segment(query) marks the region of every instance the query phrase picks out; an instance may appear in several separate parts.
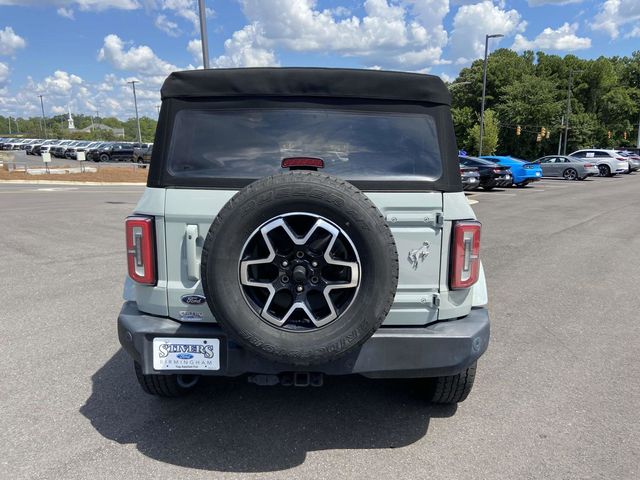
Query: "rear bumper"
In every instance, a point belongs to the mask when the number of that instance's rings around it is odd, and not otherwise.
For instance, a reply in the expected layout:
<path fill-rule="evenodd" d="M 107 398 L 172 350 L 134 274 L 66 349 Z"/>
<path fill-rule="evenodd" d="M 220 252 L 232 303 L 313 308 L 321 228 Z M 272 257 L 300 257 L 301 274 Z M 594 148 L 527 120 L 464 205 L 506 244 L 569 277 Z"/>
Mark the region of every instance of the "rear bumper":
<path fill-rule="evenodd" d="M 173 372 L 169 371 L 158 372 L 153 369 L 152 346 L 154 337 L 188 337 L 220 339 L 221 349 L 220 353 L 221 367 L 219 371 L 198 371 L 193 373 L 208 375 L 236 376 L 248 373 L 271 374 L 300 371 L 312 371 L 331 375 L 360 374 L 374 378 L 404 378 L 454 375 L 464 370 L 474 362 L 485 352 L 489 342 L 490 328 L 487 308 L 473 308 L 469 315 L 459 319 L 439 322 L 426 327 L 398 328 L 381 328 L 360 347 L 334 362 L 308 367 L 300 367 L 272 362 L 246 350 L 229 338 L 218 325 L 209 323 L 183 323 L 172 319 L 144 314 L 138 310 L 135 302 L 125 302 L 118 317 L 118 335 L 121 344 L 131 357 L 142 366 L 143 374 L 185 373 L 185 370 Z"/>

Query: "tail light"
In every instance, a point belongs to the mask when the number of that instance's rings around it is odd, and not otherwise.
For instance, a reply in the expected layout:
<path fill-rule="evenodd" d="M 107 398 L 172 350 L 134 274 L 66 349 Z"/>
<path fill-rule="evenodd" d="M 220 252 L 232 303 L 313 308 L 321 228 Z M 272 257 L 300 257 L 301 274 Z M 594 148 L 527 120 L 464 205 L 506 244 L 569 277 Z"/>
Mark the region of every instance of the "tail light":
<path fill-rule="evenodd" d="M 593 167 L 594 166 L 590 163 L 586 163 L 583 165 L 587 168 Z"/>
<path fill-rule="evenodd" d="M 313 169 L 324 168 L 324 162 L 321 158 L 311 157 L 289 157 L 283 159 L 281 163 L 281 168 L 288 168 L 292 169 L 299 168 L 309 168 Z"/>
<path fill-rule="evenodd" d="M 617 157 L 615 158 L 619 161 L 627 161 L 627 159 L 622 157 Z"/>
<path fill-rule="evenodd" d="M 480 241 L 481 223 L 476 221 L 459 221 L 454 223 L 453 230 L 451 255 L 450 286 L 451 290 L 465 289 L 471 287 L 478 279 L 480 267 L 479 251 L 480 245 Z"/>
<path fill-rule="evenodd" d="M 131 279 L 138 283 L 148 285 L 155 285 L 157 281 L 156 272 L 155 238 L 154 231 L 154 217 L 134 216 L 126 218 L 126 243 L 127 253 L 128 273 Z"/>
<path fill-rule="evenodd" d="M 504 173 L 504 170 L 499 168 L 494 168 L 492 171 L 495 173 Z"/>

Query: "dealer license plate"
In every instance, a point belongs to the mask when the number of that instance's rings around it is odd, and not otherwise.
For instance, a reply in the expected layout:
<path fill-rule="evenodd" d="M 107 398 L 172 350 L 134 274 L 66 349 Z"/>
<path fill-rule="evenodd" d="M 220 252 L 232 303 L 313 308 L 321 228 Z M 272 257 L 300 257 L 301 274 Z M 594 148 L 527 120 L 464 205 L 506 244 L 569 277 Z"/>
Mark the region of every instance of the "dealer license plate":
<path fill-rule="evenodd" d="M 153 339 L 153 366 L 155 370 L 220 370 L 220 339 L 182 338 L 172 338 L 157 337 Z"/>

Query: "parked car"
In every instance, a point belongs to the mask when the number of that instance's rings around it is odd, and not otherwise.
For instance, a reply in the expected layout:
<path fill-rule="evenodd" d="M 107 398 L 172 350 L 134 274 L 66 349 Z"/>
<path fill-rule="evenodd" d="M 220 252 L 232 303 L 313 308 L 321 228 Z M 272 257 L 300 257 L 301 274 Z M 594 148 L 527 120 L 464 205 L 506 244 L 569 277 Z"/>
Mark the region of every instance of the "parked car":
<path fill-rule="evenodd" d="M 163 115 L 158 126 L 160 134 L 146 189 L 133 214 L 125 222 L 128 275 L 125 286 L 125 301 L 118 318 L 118 336 L 133 365 L 140 386 L 148 395 L 179 396 L 194 390 L 201 376 L 221 377 L 248 374 L 249 381 L 259 385 L 321 386 L 324 375 L 360 374 L 376 378 L 413 378 L 429 402 L 452 404 L 465 400 L 474 382 L 477 360 L 488 347 L 489 333 L 486 286 L 479 256 L 481 227 L 461 190 L 458 163 L 453 156 L 433 154 L 434 144 L 443 152 L 456 151 L 447 87 L 438 77 L 386 71 L 339 69 L 267 68 L 187 71 L 172 74 L 162 86 Z M 211 98 L 225 98 L 224 107 L 206 108 Z M 255 100 L 270 97 L 268 106 Z"/>
<path fill-rule="evenodd" d="M 85 153 L 85 160 L 87 160 L 87 151 L 91 149 L 96 147 L 102 143 L 100 142 L 84 142 L 83 144 L 76 147 L 67 152 L 68 156 L 73 159 L 77 159 L 77 155 L 80 151 Z"/>
<path fill-rule="evenodd" d="M 64 140 L 55 144 L 50 147 L 49 152 L 53 157 L 60 158 L 64 159 L 66 150 L 73 142 L 72 140 Z"/>
<path fill-rule="evenodd" d="M 114 143 L 112 144 L 108 144 L 100 148 L 97 153 L 92 156 L 92 160 L 97 162 L 122 161 L 131 161 L 133 154 L 133 148 L 132 144 L 126 143 Z"/>
<path fill-rule="evenodd" d="M 475 157 L 465 156 L 460 156 L 459 159 L 461 165 L 478 168 L 480 179 L 479 186 L 488 191 L 498 187 L 506 188 L 512 185 L 513 181 L 510 168 L 508 167 L 502 166 L 488 160 Z"/>
<path fill-rule="evenodd" d="M 43 143 L 40 147 L 36 147 L 37 154 L 41 155 L 43 153 L 51 153 L 51 148 L 57 146 L 58 144 L 61 140 L 48 140 L 47 142 Z"/>
<path fill-rule="evenodd" d="M 140 164 L 145 163 L 150 163 L 153 144 L 143 144 L 143 146 L 138 147 L 134 147 L 132 161 L 136 162 Z"/>
<path fill-rule="evenodd" d="M 86 149 L 85 154 L 87 161 L 92 161 L 97 162 L 101 160 L 99 158 L 101 149 L 105 148 L 111 143 L 107 142 L 99 142 L 98 144 Z"/>
<path fill-rule="evenodd" d="M 629 171 L 629 162 L 623 157 L 617 154 L 615 150 L 597 149 L 584 149 L 572 152 L 569 156 L 584 159 L 596 163 L 599 170 L 599 175 L 610 177 L 616 174 L 625 173 Z"/>
<path fill-rule="evenodd" d="M 12 139 L 3 143 L 3 150 L 20 150 L 23 145 L 27 143 L 27 140 L 19 138 L 15 138 L 17 139 Z"/>
<path fill-rule="evenodd" d="M 539 165 L 509 156 L 481 156 L 481 158 L 492 161 L 500 165 L 509 167 L 513 178 L 513 184 L 518 187 L 524 187 L 533 182 L 538 181 L 542 178 L 542 170 Z"/>
<path fill-rule="evenodd" d="M 625 159 L 629 162 L 629 171 L 625 172 L 628 174 L 640 170 L 640 155 L 635 154 L 631 152 L 617 150 L 616 153 Z"/>
<path fill-rule="evenodd" d="M 480 175 L 479 171 L 477 167 L 465 166 L 461 165 L 460 170 L 463 188 L 465 190 L 473 190 L 477 189 L 480 185 Z"/>
<path fill-rule="evenodd" d="M 548 177 L 562 177 L 568 180 L 583 180 L 588 177 L 598 175 L 599 171 L 595 163 L 569 156 L 564 156 L 550 155 L 538 159 L 533 162 L 538 164 L 542 167 L 543 176 Z"/>

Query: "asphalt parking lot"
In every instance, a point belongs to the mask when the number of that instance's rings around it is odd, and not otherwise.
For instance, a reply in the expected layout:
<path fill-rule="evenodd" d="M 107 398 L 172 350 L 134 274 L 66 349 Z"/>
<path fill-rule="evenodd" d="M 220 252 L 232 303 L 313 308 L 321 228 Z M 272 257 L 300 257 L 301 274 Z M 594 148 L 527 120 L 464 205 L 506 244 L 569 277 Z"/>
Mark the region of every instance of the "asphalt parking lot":
<path fill-rule="evenodd" d="M 637 353 L 640 337 L 638 278 L 640 266 L 640 174 L 573 182 L 547 179 L 531 187 L 470 194 L 483 227 L 482 256 L 489 286 L 493 341 L 480 363 L 475 389 L 459 408 L 427 406 L 407 382 L 384 382 L 353 378 L 330 378 L 323 389 L 261 388 L 239 380 L 211 383 L 191 398 L 166 401 L 144 395 L 136 384 L 131 363 L 119 347 L 115 326 L 125 269 L 123 219 L 133 208 L 143 188 L 0 184 L 0 274 L 1 379 L 0 478 L 252 478 L 539 479 L 632 479 L 640 477 L 640 364 Z"/>

